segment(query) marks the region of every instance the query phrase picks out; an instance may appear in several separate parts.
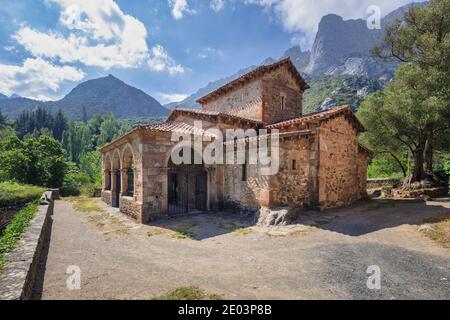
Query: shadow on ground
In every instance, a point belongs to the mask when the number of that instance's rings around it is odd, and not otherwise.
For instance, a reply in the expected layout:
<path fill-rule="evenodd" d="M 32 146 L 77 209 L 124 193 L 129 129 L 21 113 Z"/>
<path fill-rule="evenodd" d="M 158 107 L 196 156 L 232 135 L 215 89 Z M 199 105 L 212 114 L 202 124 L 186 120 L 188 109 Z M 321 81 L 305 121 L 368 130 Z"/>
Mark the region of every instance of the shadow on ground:
<path fill-rule="evenodd" d="M 253 217 L 244 216 L 229 212 L 221 212 L 219 213 L 199 213 L 188 215 L 177 216 L 163 219 L 147 224 L 147 226 L 165 229 L 172 231 L 176 237 L 181 239 L 186 238 L 199 241 L 230 233 L 243 233 L 247 232 L 247 228 L 254 226 Z"/>
<path fill-rule="evenodd" d="M 360 202 L 352 207 L 339 209 L 332 209 L 322 212 L 315 210 L 304 211 L 298 218 L 295 225 L 306 227 L 314 227 L 350 236 L 360 236 L 374 232 L 407 224 L 412 225 L 420 225 L 427 219 L 450 214 L 450 202 L 431 202 L 427 202 L 416 200 L 387 200 L 378 199 Z M 187 238 L 199 241 L 234 232 L 247 233 L 251 227 L 255 227 L 254 217 L 244 216 L 229 212 L 219 213 L 201 213 L 167 218 L 147 224 L 147 226 L 160 228 L 172 231 L 177 238 Z"/>
<path fill-rule="evenodd" d="M 419 200 L 385 200 L 378 199 L 361 202 L 350 208 L 330 210 L 323 212 L 308 212 L 298 218 L 298 223 L 303 223 L 308 220 L 319 221 L 316 226 L 322 229 L 350 236 L 360 236 L 385 229 L 393 228 L 403 225 L 420 225 L 427 219 L 450 214 L 450 202 L 444 202 L 440 200 L 435 202 L 431 201 L 427 202 Z"/>

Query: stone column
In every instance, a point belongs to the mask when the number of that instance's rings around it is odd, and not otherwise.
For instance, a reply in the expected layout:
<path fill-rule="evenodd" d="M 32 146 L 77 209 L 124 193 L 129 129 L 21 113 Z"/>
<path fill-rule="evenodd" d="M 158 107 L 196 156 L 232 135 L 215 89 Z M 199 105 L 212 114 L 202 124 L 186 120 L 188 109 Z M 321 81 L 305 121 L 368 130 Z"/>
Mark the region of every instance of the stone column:
<path fill-rule="evenodd" d="M 120 168 L 121 180 L 121 190 L 120 195 L 121 197 L 126 196 L 127 196 L 128 180 L 128 176 L 127 174 L 128 168 L 122 168 L 121 170 Z"/>

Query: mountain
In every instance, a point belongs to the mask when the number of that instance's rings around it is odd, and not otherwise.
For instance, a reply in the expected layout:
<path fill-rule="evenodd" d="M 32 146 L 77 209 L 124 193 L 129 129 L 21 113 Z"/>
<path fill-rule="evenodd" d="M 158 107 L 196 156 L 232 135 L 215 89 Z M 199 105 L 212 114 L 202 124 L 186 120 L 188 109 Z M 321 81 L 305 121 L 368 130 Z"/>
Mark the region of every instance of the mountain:
<path fill-rule="evenodd" d="M 344 20 L 340 16 L 333 14 L 326 15 L 320 20 L 318 31 L 311 52 L 309 62 L 303 71 L 308 74 L 315 75 L 355 75 L 391 79 L 399 63 L 393 62 L 387 62 L 381 59 L 374 57 L 371 53 L 371 48 L 381 43 L 384 37 L 387 26 L 403 16 L 411 7 L 414 4 L 409 4 L 398 9 L 392 12 L 383 18 L 381 22 L 381 29 L 368 29 L 366 21 L 362 19 L 350 20 Z"/>
<path fill-rule="evenodd" d="M 299 46 L 295 46 L 285 51 L 280 59 L 289 57 L 311 86 L 305 93 L 304 102 L 305 112 L 312 112 L 335 105 L 340 102 L 349 103 L 356 109 L 367 94 L 384 87 L 385 83 L 393 78 L 395 69 L 399 66 L 397 62 L 387 62 L 375 57 L 371 53 L 371 48 L 381 43 L 387 26 L 404 15 L 412 5 L 424 5 L 415 3 L 401 7 L 387 15 L 381 20 L 381 29 L 369 29 L 365 20 L 361 19 L 351 20 L 345 20 L 340 16 L 333 14 L 326 15 L 321 20 L 311 51 L 303 51 Z M 210 83 L 183 101 L 166 105 L 169 109 L 177 106 L 189 108 L 196 108 L 201 107 L 194 101 L 203 96 L 258 66 L 252 66 L 241 70 L 230 76 Z M 277 60 L 268 58 L 260 64 L 270 63 Z"/>
<path fill-rule="evenodd" d="M 12 98 L 0 100 L 0 110 L 10 118 L 16 118 L 23 110 L 31 110 L 39 106 L 43 106 L 52 111 L 62 110 L 66 116 L 74 120 L 82 120 L 84 111 L 88 119 L 95 115 L 101 115 L 113 113 L 116 118 L 121 119 L 127 119 L 141 117 L 159 117 L 168 115 L 170 111 L 165 108 L 156 100 L 142 91 L 126 84 L 122 81 L 111 75 L 109 76 L 84 82 L 77 86 L 61 100 L 45 102 L 22 98 Z"/>
<path fill-rule="evenodd" d="M 8 99 L 8 96 L 4 95 L 0 93 L 0 99 Z"/>
<path fill-rule="evenodd" d="M 193 108 L 198 108 L 202 107 L 195 101 L 199 98 L 209 93 L 231 81 L 252 70 L 258 66 L 252 66 L 247 68 L 239 70 L 239 71 L 228 77 L 224 78 L 208 83 L 205 87 L 200 89 L 196 92 L 187 98 L 180 102 L 175 102 L 164 105 L 167 109 L 172 109 L 176 107 Z M 269 58 L 262 62 L 265 63 L 270 63 L 270 58 Z"/>
<path fill-rule="evenodd" d="M 0 99 L 0 111 L 10 119 L 14 119 L 18 117 L 20 113 L 27 110 L 31 111 L 40 106 L 45 106 L 45 102 L 30 99 L 26 98 L 8 98 Z"/>

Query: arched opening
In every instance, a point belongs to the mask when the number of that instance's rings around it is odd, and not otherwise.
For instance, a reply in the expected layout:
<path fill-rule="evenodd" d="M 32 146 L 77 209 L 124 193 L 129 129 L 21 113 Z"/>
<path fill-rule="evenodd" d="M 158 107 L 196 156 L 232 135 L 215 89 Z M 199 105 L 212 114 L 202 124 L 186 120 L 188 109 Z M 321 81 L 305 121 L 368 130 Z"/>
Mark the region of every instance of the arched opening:
<path fill-rule="evenodd" d="M 122 171 L 124 175 L 124 190 L 123 195 L 130 196 L 130 197 L 134 196 L 135 192 L 135 183 L 134 185 L 135 177 L 135 166 L 133 153 L 130 147 L 128 145 L 125 150 L 124 149 Z"/>
<path fill-rule="evenodd" d="M 121 164 L 120 155 L 118 150 L 116 150 L 113 155 L 112 162 L 112 176 L 112 206 L 118 208 L 120 205 L 120 194 L 122 189 L 121 180 L 121 170 L 120 172 Z"/>
<path fill-rule="evenodd" d="M 173 216 L 174 215 L 184 214 L 192 212 L 203 212 L 208 210 L 208 175 L 205 167 L 201 164 L 182 164 L 178 165 L 173 163 L 169 158 L 168 169 L 168 214 Z"/>
<path fill-rule="evenodd" d="M 104 173 L 104 190 L 109 191 L 111 190 L 111 159 L 109 155 L 106 155 L 104 158 L 103 166 L 104 170 L 103 175 Z"/>

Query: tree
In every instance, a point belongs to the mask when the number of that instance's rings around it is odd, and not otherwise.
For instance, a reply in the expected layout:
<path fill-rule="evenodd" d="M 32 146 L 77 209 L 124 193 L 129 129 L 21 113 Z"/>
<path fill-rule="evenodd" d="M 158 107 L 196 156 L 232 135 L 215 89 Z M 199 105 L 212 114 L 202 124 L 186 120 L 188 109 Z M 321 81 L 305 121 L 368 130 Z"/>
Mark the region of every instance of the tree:
<path fill-rule="evenodd" d="M 6 128 L 7 124 L 7 117 L 2 114 L 1 109 L 0 112 L 0 130 Z"/>
<path fill-rule="evenodd" d="M 0 178 L 3 180 L 11 180 L 36 185 L 51 187 L 57 187 L 61 186 L 64 178 L 66 167 L 66 154 L 60 143 L 52 137 L 47 135 L 42 135 L 37 139 L 29 134 L 23 141 L 14 136 L 0 143 Z"/>
<path fill-rule="evenodd" d="M 388 27 L 383 44 L 373 49 L 375 54 L 386 59 L 395 59 L 405 63 L 396 71 L 396 80 L 388 87 L 384 96 L 368 99 L 359 114 L 362 120 L 369 129 L 368 137 L 378 148 L 387 143 L 386 149 L 391 152 L 401 147 L 406 148 L 412 153 L 414 161 L 413 169 L 409 178 L 407 184 L 425 179 L 433 179 L 433 154 L 438 148 L 446 149 L 450 146 L 441 142 L 449 135 L 450 126 L 450 0 L 431 0 L 427 6 L 419 7 L 412 7 L 402 20 L 396 22 Z M 377 139 L 369 136 L 378 134 L 382 137 Z M 384 132 L 389 132 L 392 136 L 388 138 Z M 392 148 L 391 142 L 395 142 L 396 147 Z"/>

